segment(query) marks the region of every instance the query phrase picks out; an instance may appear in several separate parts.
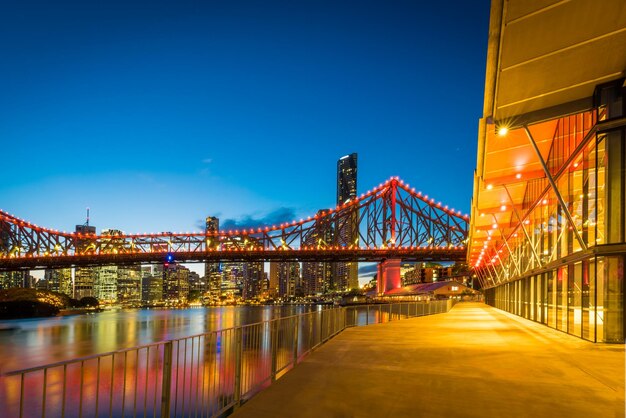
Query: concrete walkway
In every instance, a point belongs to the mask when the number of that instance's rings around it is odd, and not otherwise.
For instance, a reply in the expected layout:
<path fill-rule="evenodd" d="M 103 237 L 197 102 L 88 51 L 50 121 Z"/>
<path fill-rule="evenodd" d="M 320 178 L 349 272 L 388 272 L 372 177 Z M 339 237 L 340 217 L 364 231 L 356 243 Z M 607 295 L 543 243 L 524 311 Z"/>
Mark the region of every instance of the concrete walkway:
<path fill-rule="evenodd" d="M 238 418 L 301 417 L 482 417 L 559 417 L 624 417 L 624 345 L 592 344 L 549 328 L 478 303 L 460 303 L 450 313 L 348 329 L 317 350 L 273 385 L 244 404 L 232 417 Z"/>

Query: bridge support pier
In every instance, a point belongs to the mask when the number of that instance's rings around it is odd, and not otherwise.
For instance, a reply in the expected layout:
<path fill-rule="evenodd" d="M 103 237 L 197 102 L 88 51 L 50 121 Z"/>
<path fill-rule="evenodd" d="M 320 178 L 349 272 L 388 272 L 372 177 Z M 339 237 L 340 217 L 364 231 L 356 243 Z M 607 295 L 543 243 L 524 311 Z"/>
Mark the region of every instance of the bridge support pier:
<path fill-rule="evenodd" d="M 377 290 L 378 294 L 383 294 L 393 289 L 400 288 L 401 286 L 401 280 L 400 269 L 401 259 L 388 259 L 378 264 L 377 279 Z"/>

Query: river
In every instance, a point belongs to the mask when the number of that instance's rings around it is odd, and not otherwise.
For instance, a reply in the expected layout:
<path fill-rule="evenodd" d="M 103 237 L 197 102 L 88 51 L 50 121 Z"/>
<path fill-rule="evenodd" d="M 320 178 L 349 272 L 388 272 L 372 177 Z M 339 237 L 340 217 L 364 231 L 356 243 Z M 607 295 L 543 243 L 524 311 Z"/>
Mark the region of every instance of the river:
<path fill-rule="evenodd" d="M 183 309 L 123 309 L 104 311 L 99 313 L 57 317 L 0 321 L 0 342 L 0 373 L 58 362 L 91 355 L 167 340 L 205 333 L 210 331 L 259 322 L 282 316 L 309 311 L 318 306 L 237 306 L 203 307 Z"/>

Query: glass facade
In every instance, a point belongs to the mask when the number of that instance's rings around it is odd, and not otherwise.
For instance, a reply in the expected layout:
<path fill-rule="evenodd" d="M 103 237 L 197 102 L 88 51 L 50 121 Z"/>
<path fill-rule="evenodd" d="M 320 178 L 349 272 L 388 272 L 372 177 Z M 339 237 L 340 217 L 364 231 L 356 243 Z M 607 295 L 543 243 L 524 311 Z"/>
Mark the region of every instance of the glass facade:
<path fill-rule="evenodd" d="M 341 205 L 357 197 L 357 154 L 353 153 L 340 158 L 337 163 L 337 204 Z M 335 290 L 348 290 L 358 288 L 358 262 L 336 262 L 333 267 L 331 287 Z M 358 245 L 358 215 L 355 211 L 352 215 L 349 222 L 334 226 L 337 240 L 342 245 Z"/>
<path fill-rule="evenodd" d="M 476 271 L 485 286 L 486 301 L 493 306 L 544 324 L 572 335 L 596 342 L 624 343 L 624 265 L 626 253 L 625 189 L 626 185 L 625 143 L 626 137 L 623 103 L 624 88 L 621 81 L 596 88 L 596 109 L 559 118 L 546 165 L 558 189 L 551 187 L 546 177 L 528 182 L 519 216 L 511 219 L 511 233 L 505 236 L 501 251 L 490 256 L 491 261 Z"/>

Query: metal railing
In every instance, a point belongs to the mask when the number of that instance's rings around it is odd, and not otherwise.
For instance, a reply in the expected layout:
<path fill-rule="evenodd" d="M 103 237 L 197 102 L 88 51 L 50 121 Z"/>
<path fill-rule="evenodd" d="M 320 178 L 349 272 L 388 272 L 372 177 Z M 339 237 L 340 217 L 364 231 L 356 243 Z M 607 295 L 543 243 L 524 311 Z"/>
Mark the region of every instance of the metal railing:
<path fill-rule="evenodd" d="M 206 333 L 7 373 L 0 376 L 0 416 L 5 417 L 193 417 L 217 417 L 226 415 L 295 366 L 308 353 L 348 327 L 372 324 L 411 317 L 446 312 L 452 307 L 452 301 L 440 301 L 396 303 L 324 309 Z"/>

